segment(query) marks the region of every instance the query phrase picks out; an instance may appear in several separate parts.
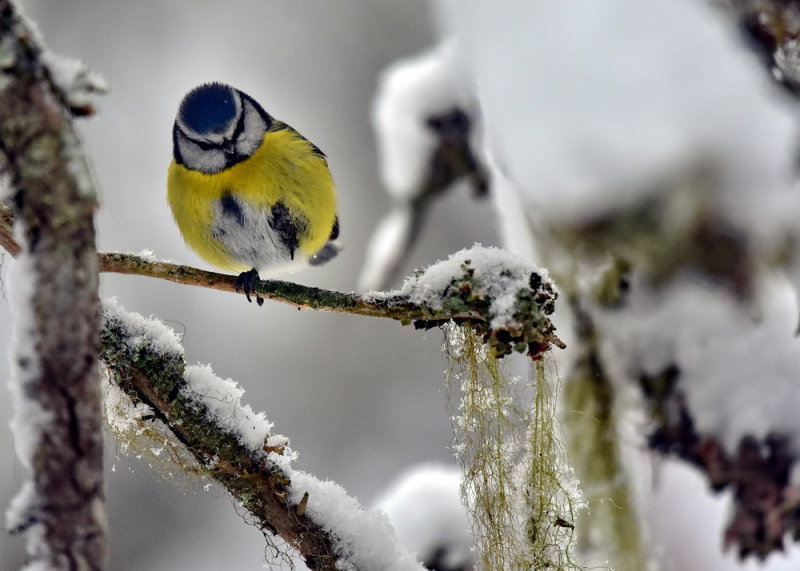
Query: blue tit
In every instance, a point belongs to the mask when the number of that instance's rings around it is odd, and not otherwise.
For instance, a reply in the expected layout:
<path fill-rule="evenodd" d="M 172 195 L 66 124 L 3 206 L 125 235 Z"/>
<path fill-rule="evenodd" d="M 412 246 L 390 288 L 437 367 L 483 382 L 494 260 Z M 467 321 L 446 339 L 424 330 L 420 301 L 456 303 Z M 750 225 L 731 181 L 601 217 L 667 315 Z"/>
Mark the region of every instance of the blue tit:
<path fill-rule="evenodd" d="M 243 290 L 249 302 L 259 271 L 303 259 L 316 266 L 335 256 L 338 250 L 334 242 L 339 232 L 334 183 L 323 152 L 290 126 L 272 117 L 253 98 L 239 90 L 221 83 L 208 83 L 191 90 L 181 102 L 173 128 L 173 160 L 168 169 L 168 200 L 175 220 L 186 243 L 205 260 L 221 269 L 241 272 L 236 283 L 236 291 Z"/>

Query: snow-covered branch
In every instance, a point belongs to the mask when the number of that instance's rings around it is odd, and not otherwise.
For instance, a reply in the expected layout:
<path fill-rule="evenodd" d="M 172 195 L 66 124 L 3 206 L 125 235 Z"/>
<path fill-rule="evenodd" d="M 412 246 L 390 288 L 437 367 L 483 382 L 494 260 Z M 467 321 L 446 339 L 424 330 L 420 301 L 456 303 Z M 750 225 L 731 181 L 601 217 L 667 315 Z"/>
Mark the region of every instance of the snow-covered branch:
<path fill-rule="evenodd" d="M 108 377 L 130 400 L 123 414 L 124 428 L 118 429 L 111 418 L 112 430 L 143 430 L 142 425 L 158 425 L 181 443 L 199 465 L 199 469 L 224 487 L 238 503 L 248 511 L 263 531 L 278 535 L 297 550 L 310 569 L 420 569 L 413 557 L 396 548 L 391 529 L 382 514 L 365 510 L 338 486 L 293 469 L 291 463 L 295 456 L 286 437 L 271 433 L 272 424 L 241 401 L 243 391 L 233 381 L 219 378 L 206 366 L 187 366 L 183 357 L 183 349 L 174 333 L 159 321 L 126 312 L 114 302 L 107 302 L 103 308 L 104 324 L 101 340 L 101 357 L 109 373 Z"/>
<path fill-rule="evenodd" d="M 3 247 L 18 255 L 11 279 L 12 306 L 15 313 L 11 387 L 16 406 L 12 424 L 18 458 L 31 473 L 31 480 L 25 483 L 8 510 L 8 524 L 12 531 L 26 532 L 31 569 L 105 569 L 108 559 L 102 456 L 102 423 L 97 361 L 99 322 L 97 299 L 97 267 L 93 215 L 96 205 L 95 190 L 71 121 L 73 94 L 69 82 L 80 66 L 65 71 L 54 57 L 48 55 L 32 28 L 20 16 L 11 2 L 0 0 L 0 40 L 2 59 L 0 82 L 0 151 L 16 222 L 14 243 L 6 231 L 0 238 Z M 6 225 L 12 218 L 6 209 L 1 216 Z"/>
<path fill-rule="evenodd" d="M 479 114 L 466 86 L 462 85 L 456 60 L 457 52 L 452 42 L 446 42 L 431 53 L 426 53 L 412 60 L 399 62 L 383 72 L 373 111 L 373 122 L 378 130 L 383 183 L 393 199 L 392 209 L 378 224 L 368 249 L 366 259 L 359 278 L 360 290 L 384 289 L 397 277 L 422 231 L 423 225 L 434 202 L 459 181 L 467 181 L 476 197 L 484 197 L 488 194 L 489 176 L 487 169 L 473 149 L 476 132 L 480 131 Z"/>

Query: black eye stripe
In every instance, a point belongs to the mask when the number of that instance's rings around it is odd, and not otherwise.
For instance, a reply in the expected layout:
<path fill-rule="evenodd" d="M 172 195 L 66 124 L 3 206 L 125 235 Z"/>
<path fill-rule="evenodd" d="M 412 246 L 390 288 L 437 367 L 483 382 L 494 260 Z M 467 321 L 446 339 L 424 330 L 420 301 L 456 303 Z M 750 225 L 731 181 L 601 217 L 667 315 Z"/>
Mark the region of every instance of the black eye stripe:
<path fill-rule="evenodd" d="M 219 149 L 220 145 L 216 143 L 208 141 L 204 141 L 196 138 L 191 135 L 184 130 L 181 125 L 176 122 L 175 126 L 176 132 L 180 132 L 185 140 L 194 144 L 202 150 L 206 151 L 209 150 Z"/>
<path fill-rule="evenodd" d="M 213 143 L 200 141 L 196 140 L 192 140 L 200 149 L 205 151 L 219 148 L 219 145 Z"/>

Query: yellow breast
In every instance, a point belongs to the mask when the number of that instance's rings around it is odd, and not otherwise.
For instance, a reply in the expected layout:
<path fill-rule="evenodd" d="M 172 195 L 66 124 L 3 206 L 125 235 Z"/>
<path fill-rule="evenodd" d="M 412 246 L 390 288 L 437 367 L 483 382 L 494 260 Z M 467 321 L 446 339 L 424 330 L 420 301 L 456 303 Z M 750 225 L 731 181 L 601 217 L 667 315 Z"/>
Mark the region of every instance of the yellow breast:
<path fill-rule="evenodd" d="M 168 200 L 177 224 L 187 244 L 209 263 L 229 271 L 243 271 L 253 267 L 254 261 L 242 259 L 213 234 L 215 213 L 223 196 L 228 194 L 247 207 L 268 213 L 275 204 L 282 203 L 291 213 L 298 231 L 298 250 L 306 257 L 313 255 L 325 245 L 331 233 L 336 215 L 335 187 L 325 159 L 315 152 L 308 141 L 290 128 L 267 132 L 258 150 L 249 158 L 218 173 L 208 174 L 188 169 L 172 161 L 168 174 Z M 264 243 L 263 248 L 273 247 L 268 243 Z"/>

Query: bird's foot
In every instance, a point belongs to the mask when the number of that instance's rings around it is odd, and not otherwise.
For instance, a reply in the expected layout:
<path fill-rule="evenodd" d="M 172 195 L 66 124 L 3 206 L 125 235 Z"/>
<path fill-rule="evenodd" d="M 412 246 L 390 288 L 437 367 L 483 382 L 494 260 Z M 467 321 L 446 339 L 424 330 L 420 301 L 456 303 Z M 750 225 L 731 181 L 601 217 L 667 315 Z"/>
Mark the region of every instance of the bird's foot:
<path fill-rule="evenodd" d="M 235 288 L 236 292 L 243 291 L 246 297 L 248 302 L 252 302 L 250 295 L 251 293 L 255 293 L 255 286 L 260 279 L 260 277 L 256 269 L 254 268 L 248 271 L 240 273 L 235 282 Z M 257 303 L 259 306 L 263 305 L 263 299 L 256 293 L 255 295 Z"/>

